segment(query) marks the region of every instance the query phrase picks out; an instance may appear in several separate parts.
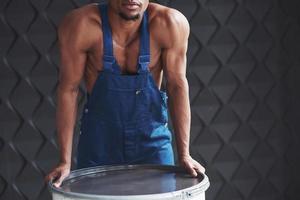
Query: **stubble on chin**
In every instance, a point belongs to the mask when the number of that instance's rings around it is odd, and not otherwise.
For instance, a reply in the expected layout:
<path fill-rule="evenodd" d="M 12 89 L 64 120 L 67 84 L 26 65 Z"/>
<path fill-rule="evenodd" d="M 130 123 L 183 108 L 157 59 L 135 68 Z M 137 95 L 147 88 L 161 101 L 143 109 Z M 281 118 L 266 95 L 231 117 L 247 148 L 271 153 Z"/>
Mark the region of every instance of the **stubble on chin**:
<path fill-rule="evenodd" d="M 140 18 L 140 14 L 137 14 L 132 16 L 128 16 L 125 14 L 121 12 L 119 12 L 119 16 L 123 19 L 127 21 L 132 21 L 130 20 L 134 21 L 138 20 Z"/>

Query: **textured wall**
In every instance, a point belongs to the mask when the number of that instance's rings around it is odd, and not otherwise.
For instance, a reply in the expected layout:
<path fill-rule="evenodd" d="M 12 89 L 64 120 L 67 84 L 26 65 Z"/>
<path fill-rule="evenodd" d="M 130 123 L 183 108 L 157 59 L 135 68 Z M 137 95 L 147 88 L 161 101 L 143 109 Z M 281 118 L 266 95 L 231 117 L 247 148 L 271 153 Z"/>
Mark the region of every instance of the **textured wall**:
<path fill-rule="evenodd" d="M 207 200 L 274 200 L 299 200 L 300 178 L 300 155 L 299 150 L 300 114 L 300 68 L 299 64 L 300 41 L 299 0 L 165 0 L 158 2 L 176 8 L 184 13 L 189 20 L 191 27 L 188 55 L 188 78 L 190 86 L 190 96 L 192 112 L 191 147 L 192 155 L 206 166 L 212 185 L 207 192 Z M 43 176 L 58 162 L 58 154 L 55 127 L 55 91 L 57 84 L 59 60 L 56 31 L 57 25 L 64 14 L 72 9 L 94 1 L 72 0 L 0 0 L 0 180 L 0 200 L 39 199 L 46 200 L 51 198 L 43 182 Z M 85 100 L 81 95 L 80 104 Z"/>

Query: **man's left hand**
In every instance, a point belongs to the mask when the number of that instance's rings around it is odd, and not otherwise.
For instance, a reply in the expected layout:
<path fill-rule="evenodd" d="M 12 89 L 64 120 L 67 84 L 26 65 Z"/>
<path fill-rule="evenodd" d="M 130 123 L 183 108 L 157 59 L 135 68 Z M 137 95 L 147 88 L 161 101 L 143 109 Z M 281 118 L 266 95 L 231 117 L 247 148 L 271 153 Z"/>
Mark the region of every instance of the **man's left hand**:
<path fill-rule="evenodd" d="M 198 173 L 205 173 L 205 168 L 199 163 L 195 160 L 189 155 L 184 155 L 186 156 L 181 156 L 179 159 L 179 161 L 180 165 L 186 169 L 192 176 L 196 177 Z"/>

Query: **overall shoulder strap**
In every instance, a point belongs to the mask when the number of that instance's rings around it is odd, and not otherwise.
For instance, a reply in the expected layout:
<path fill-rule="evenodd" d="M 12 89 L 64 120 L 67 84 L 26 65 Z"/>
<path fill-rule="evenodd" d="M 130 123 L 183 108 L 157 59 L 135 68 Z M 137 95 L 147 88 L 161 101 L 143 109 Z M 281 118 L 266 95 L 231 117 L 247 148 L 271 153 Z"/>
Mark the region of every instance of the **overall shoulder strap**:
<path fill-rule="evenodd" d="M 139 67 L 138 72 L 143 72 L 148 71 L 148 66 L 150 62 L 150 37 L 148 25 L 148 11 L 147 9 L 144 13 L 141 26 L 141 32 L 140 49 L 138 63 L 139 61 Z"/>
<path fill-rule="evenodd" d="M 114 62 L 115 64 L 115 59 L 113 55 L 113 51 L 112 36 L 111 30 L 108 19 L 108 8 L 107 4 L 98 4 L 99 8 L 102 22 L 103 42 L 103 66 L 106 71 L 106 69 L 111 70 Z"/>

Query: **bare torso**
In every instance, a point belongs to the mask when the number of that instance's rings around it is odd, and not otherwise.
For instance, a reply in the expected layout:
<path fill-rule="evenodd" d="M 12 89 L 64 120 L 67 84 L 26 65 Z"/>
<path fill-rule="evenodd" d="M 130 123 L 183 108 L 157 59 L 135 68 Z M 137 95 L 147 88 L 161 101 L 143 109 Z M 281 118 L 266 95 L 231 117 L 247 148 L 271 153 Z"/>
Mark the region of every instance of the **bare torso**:
<path fill-rule="evenodd" d="M 103 66 L 102 58 L 103 54 L 103 44 L 102 37 L 101 20 L 99 10 L 96 4 L 91 4 L 81 8 L 90 22 L 88 37 L 91 37 L 93 42 L 90 49 L 88 50 L 87 55 L 84 74 L 84 79 L 88 93 L 90 93 L 97 78 L 98 73 L 101 73 Z M 150 3 L 148 7 L 149 17 L 150 46 L 151 61 L 150 62 L 149 68 L 158 87 L 160 88 L 162 80 L 163 75 L 161 58 L 162 50 L 161 44 L 159 39 L 157 35 L 161 34 L 161 29 L 157 29 L 155 26 L 157 25 L 155 17 L 159 11 L 159 9 L 163 9 L 163 7 L 157 4 Z M 137 71 L 137 60 L 139 52 L 139 46 L 140 34 L 137 33 L 130 41 L 128 44 L 123 45 L 118 43 L 118 41 L 114 39 L 115 34 L 112 30 L 113 38 L 113 43 L 114 55 L 118 64 L 120 67 L 122 74 L 135 74 Z"/>

